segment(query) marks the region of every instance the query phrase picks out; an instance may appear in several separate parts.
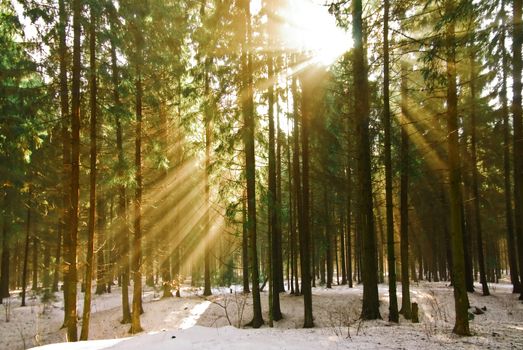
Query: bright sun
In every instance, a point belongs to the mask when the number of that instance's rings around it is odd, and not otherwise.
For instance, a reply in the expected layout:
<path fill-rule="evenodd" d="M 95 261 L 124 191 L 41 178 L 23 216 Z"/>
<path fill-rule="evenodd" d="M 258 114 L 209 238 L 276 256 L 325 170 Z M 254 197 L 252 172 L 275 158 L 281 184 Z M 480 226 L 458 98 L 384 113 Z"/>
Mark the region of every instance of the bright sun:
<path fill-rule="evenodd" d="M 283 6 L 278 6 L 279 17 L 282 21 L 279 26 L 279 36 L 285 48 L 295 51 L 303 51 L 311 53 L 315 62 L 328 66 L 337 60 L 340 56 L 351 48 L 353 43 L 350 33 L 337 26 L 334 16 L 328 13 L 328 8 L 324 6 L 325 0 L 287 0 Z M 251 6 L 256 7 L 259 0 L 253 0 Z"/>

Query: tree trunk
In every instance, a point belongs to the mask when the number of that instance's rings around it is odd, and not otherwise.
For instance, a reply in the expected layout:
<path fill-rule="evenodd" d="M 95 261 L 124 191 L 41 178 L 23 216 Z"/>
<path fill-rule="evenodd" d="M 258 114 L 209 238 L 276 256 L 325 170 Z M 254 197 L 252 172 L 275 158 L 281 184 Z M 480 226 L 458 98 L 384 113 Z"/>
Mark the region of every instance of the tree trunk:
<path fill-rule="evenodd" d="M 204 289 L 203 296 L 209 296 L 212 294 L 211 287 L 210 264 L 210 248 L 211 246 L 210 217 L 209 213 L 211 204 L 210 199 L 210 190 L 209 177 L 211 169 L 211 163 L 210 159 L 211 155 L 212 139 L 212 123 L 213 103 L 209 85 L 210 83 L 209 70 L 212 63 L 212 58 L 207 58 L 205 61 L 205 81 L 204 92 L 206 100 L 205 111 L 205 199 L 206 203 L 205 224 L 205 231 L 203 236 L 204 250 Z"/>
<path fill-rule="evenodd" d="M 389 303 L 389 321 L 399 323 L 398 307 L 396 291 L 396 271 L 395 267 L 396 261 L 395 257 L 394 240 L 393 198 L 392 187 L 392 167 L 391 144 L 391 119 L 389 86 L 390 82 L 389 73 L 389 40 L 388 36 L 389 30 L 389 11 L 390 5 L 389 0 L 384 0 L 384 27 L 383 31 L 384 73 L 384 85 L 383 90 L 384 112 L 384 121 L 383 125 L 384 129 L 385 147 L 384 151 L 385 155 L 385 178 L 386 212 L 387 257 L 388 265 Z"/>
<path fill-rule="evenodd" d="M 326 185 L 324 185 L 323 201 L 325 210 L 324 214 L 325 226 L 325 247 L 324 245 L 325 251 L 326 269 L 327 275 L 327 279 L 326 288 L 332 288 L 333 278 L 333 258 L 332 253 L 333 249 L 332 244 L 332 236 L 330 231 L 331 227 L 330 222 L 330 209 L 328 203 L 328 197 Z"/>
<path fill-rule="evenodd" d="M 347 276 L 346 261 L 345 246 L 346 248 L 345 239 L 345 224 L 344 219 L 343 206 L 340 206 L 339 217 L 340 222 L 339 224 L 340 246 L 339 253 L 341 257 L 341 271 L 342 279 L 341 284 L 346 286 L 347 282 Z"/>
<path fill-rule="evenodd" d="M 242 250 L 243 282 L 243 293 L 250 293 L 249 280 L 249 270 L 248 237 L 249 232 L 248 231 L 247 218 L 246 193 L 244 192 L 242 199 Z"/>
<path fill-rule="evenodd" d="M 67 288 L 68 284 L 65 281 L 65 275 L 68 267 L 65 256 L 67 254 L 65 245 L 68 238 L 70 227 L 70 221 L 69 212 L 71 205 L 70 189 L 71 185 L 71 136 L 69 131 L 70 119 L 67 72 L 68 66 L 67 61 L 68 57 L 66 41 L 66 31 L 68 15 L 66 12 L 64 0 L 59 0 L 59 24 L 58 28 L 59 42 L 60 73 L 60 97 L 61 115 L 62 121 L 61 125 L 62 147 L 62 209 L 60 221 L 61 229 L 61 236 L 63 236 L 63 246 L 64 263 L 61 267 L 64 282 L 63 286 L 64 290 L 64 325 L 66 325 L 69 313 L 68 308 L 69 306 Z M 61 246 L 62 237 L 59 237 L 60 242 L 57 252 L 57 266 L 60 266 L 59 256 L 61 253 Z M 55 274 L 55 283 L 52 289 L 58 291 L 58 268 Z"/>
<path fill-rule="evenodd" d="M 38 265 L 39 267 L 38 258 L 38 253 L 39 239 L 36 234 L 33 234 L 32 237 L 32 288 L 30 288 L 34 291 L 38 291 L 38 269 L 39 271 Z"/>
<path fill-rule="evenodd" d="M 246 0 L 242 0 L 241 4 L 244 17 L 242 28 L 244 41 L 242 49 L 241 61 L 242 65 L 242 87 L 241 91 L 242 111 L 244 122 L 244 134 L 243 134 L 245 153 L 247 190 L 247 228 L 249 233 L 250 249 L 249 260 L 251 271 L 253 306 L 253 318 L 250 324 L 253 328 L 259 328 L 264 322 L 262 316 L 259 282 L 258 257 L 257 246 L 256 218 L 255 165 L 255 152 L 254 148 L 255 142 L 254 103 L 253 98 L 253 79 L 252 75 L 253 69 L 251 46 L 252 37 L 251 26 L 250 3 Z"/>
<path fill-rule="evenodd" d="M 300 147 L 299 136 L 298 113 L 298 106 L 295 102 L 293 105 L 293 119 L 294 125 L 292 138 L 294 143 L 293 145 L 292 158 L 292 167 L 291 169 L 290 142 L 290 135 L 289 138 L 289 144 L 287 154 L 289 165 L 289 196 L 292 200 L 293 211 L 293 215 L 291 225 L 291 239 L 294 253 L 293 260 L 294 282 L 294 295 L 300 295 L 300 286 L 298 282 L 298 261 L 300 252 L 298 245 L 298 239 L 296 230 L 299 225 L 301 212 L 302 211 L 301 200 L 300 159 Z M 291 92 L 293 101 L 298 101 L 298 89 L 295 76 L 293 76 L 291 82 Z"/>
<path fill-rule="evenodd" d="M 27 278 L 27 274 L 29 250 L 29 244 L 31 228 L 31 203 L 30 205 L 31 199 L 31 188 L 28 194 L 29 200 L 29 204 L 27 208 L 26 225 L 26 232 L 25 243 L 24 256 L 22 274 L 22 283 L 21 302 L 21 306 L 26 306 L 26 300 Z"/>
<path fill-rule="evenodd" d="M 76 264 L 77 256 L 77 242 L 79 219 L 79 205 L 80 155 L 80 88 L 81 58 L 81 23 L 82 1 L 78 0 L 74 0 L 72 4 L 73 8 L 73 57 L 72 84 L 71 145 L 71 177 L 70 198 L 71 204 L 69 208 L 69 212 L 70 228 L 65 232 L 64 239 L 64 262 L 67 267 L 64 276 L 64 282 L 67 286 L 64 290 L 67 295 L 64 299 L 67 304 L 67 314 L 66 318 L 67 336 L 67 341 L 77 341 L 77 311 L 76 307 L 77 285 L 77 268 Z"/>
<path fill-rule="evenodd" d="M 9 190 L 6 187 L 4 197 L 4 205 L 2 231 L 2 248 L 0 278 L 0 303 L 2 303 L 3 298 L 7 298 L 10 296 L 9 291 L 10 252 L 9 239 L 9 227 L 11 223 L 12 218 L 11 214 L 11 210 L 9 196 Z"/>
<path fill-rule="evenodd" d="M 279 296 L 279 258 L 281 254 L 281 248 L 278 243 L 281 241 L 281 227 L 279 226 L 277 189 L 276 174 L 275 134 L 274 111 L 274 86 L 272 82 L 274 78 L 274 66 L 272 54 L 268 53 L 267 57 L 268 79 L 269 83 L 268 90 L 268 108 L 269 130 L 269 149 L 268 153 L 269 157 L 268 182 L 268 202 L 269 224 L 270 260 L 270 287 L 271 289 L 269 294 L 270 302 L 270 314 L 272 318 L 269 323 L 273 320 L 277 321 L 282 319 Z M 272 22 L 271 17 L 274 15 L 269 11 L 268 27 L 269 33 L 269 43 L 272 43 L 270 30 Z"/>
<path fill-rule="evenodd" d="M 523 284 L 523 138 L 522 105 L 522 82 L 521 78 L 522 70 L 522 58 L 521 53 L 523 38 L 522 9 L 523 0 L 514 0 L 513 7 L 513 82 L 513 102 L 512 106 L 514 131 L 513 140 L 514 174 L 514 182 L 515 224 L 517 247 L 518 251 L 520 280 Z M 521 288 L 521 293 L 519 299 L 523 301 L 523 288 Z"/>
<path fill-rule="evenodd" d="M 514 233 L 514 227 L 512 203 L 510 152 L 510 136 L 509 113 L 507 94 L 507 70 L 509 70 L 508 53 L 505 52 L 506 32 L 506 18 L 504 5 L 503 1 L 502 14 L 502 37 L 500 40 L 503 46 L 502 71 L 503 74 L 501 92 L 501 96 L 503 123 L 503 129 L 504 141 L 503 145 L 504 155 L 504 183 L 505 205 L 505 215 L 507 239 L 507 247 L 511 282 L 513 285 L 513 293 L 519 293 L 522 291 L 518 271 L 518 267 L 516 249 L 516 243 Z"/>
<path fill-rule="evenodd" d="M 351 169 L 349 164 L 347 164 L 347 218 L 347 230 L 346 228 L 347 235 L 346 240 L 347 262 L 347 272 L 348 284 L 349 288 L 353 288 L 353 275 L 352 252 L 352 191 L 352 182 Z M 350 158 L 350 152 L 348 152 L 349 156 Z"/>
<path fill-rule="evenodd" d="M 300 251 L 301 275 L 301 291 L 304 297 L 304 328 L 313 328 L 312 296 L 311 277 L 311 268 L 310 233 L 309 229 L 310 221 L 310 212 L 309 207 L 310 203 L 309 196 L 309 127 L 311 108 L 310 103 L 312 96 L 312 92 L 310 87 L 311 79 L 311 71 L 304 74 L 309 76 L 302 77 L 301 83 L 302 89 L 301 103 L 302 121 L 301 139 L 302 157 L 302 170 L 301 175 L 302 179 L 302 211 L 300 217 L 299 229 Z"/>
<path fill-rule="evenodd" d="M 130 234 L 127 219 L 127 203 L 125 185 L 121 183 L 118 187 L 118 204 L 117 215 L 119 222 L 118 228 L 121 233 L 116 236 L 115 242 L 118 246 L 116 250 L 118 265 L 118 272 L 121 276 L 120 280 L 122 291 L 122 318 L 121 323 L 126 324 L 131 322 L 131 315 L 129 301 L 129 283 L 130 279 L 129 256 L 130 249 L 129 238 Z M 113 90 L 113 107 L 115 111 L 116 135 L 116 145 L 119 165 L 117 175 L 121 180 L 124 175 L 125 157 L 123 147 L 123 133 L 121 121 L 122 107 L 120 102 L 119 89 L 120 81 L 117 60 L 115 40 L 111 37 L 110 43 L 111 47 L 111 70 Z M 116 10 L 112 4 L 108 5 L 110 31 L 114 32 L 116 28 L 117 15 Z"/>
<path fill-rule="evenodd" d="M 140 33 L 136 33 L 136 41 L 138 49 L 135 84 L 136 92 L 136 105 L 135 152 L 135 177 L 136 183 L 134 207 L 134 226 L 133 249 L 131 257 L 131 265 L 133 276 L 133 293 L 130 334 L 136 334 L 143 330 L 140 323 L 140 315 L 142 311 L 141 299 L 142 289 L 142 274 L 141 270 L 142 260 L 141 204 L 142 198 L 142 110 L 142 80 L 141 71 L 142 57 L 141 46 L 142 38 Z"/>
<path fill-rule="evenodd" d="M 471 75 L 470 80 L 471 102 L 471 148 L 472 182 L 473 203 L 474 209 L 474 226 L 476 233 L 476 238 L 479 269 L 480 277 L 480 281 L 482 285 L 482 291 L 484 296 L 490 295 L 487 283 L 486 276 L 483 246 L 483 242 L 481 222 L 479 196 L 479 177 L 477 163 L 477 147 L 476 126 L 477 122 L 476 107 L 476 88 L 475 79 L 477 79 L 475 68 L 474 54 L 472 51 L 470 59 L 470 63 Z"/>
<path fill-rule="evenodd" d="M 362 257 L 363 301 L 361 317 L 367 320 L 380 318 L 377 282 L 376 241 L 374 229 L 371 168 L 369 125 L 369 91 L 365 50 L 363 42 L 362 0 L 355 0 L 352 5 L 354 46 L 353 53 L 353 63 L 355 94 L 355 113 L 357 126 L 358 164 L 358 208 L 361 227 L 362 245 Z"/>
<path fill-rule="evenodd" d="M 407 130 L 409 121 L 407 117 L 408 109 L 407 70 L 406 62 L 401 62 L 401 111 L 402 115 L 401 120 L 401 136 L 400 159 L 400 242 L 401 264 L 402 303 L 401 308 L 399 312 L 408 320 L 411 316 L 411 311 L 409 271 L 409 251 L 408 222 L 408 183 L 409 161 L 409 143 Z"/>
<path fill-rule="evenodd" d="M 446 42 L 447 58 L 447 111 L 448 155 L 450 211 L 450 231 L 452 256 L 453 272 L 452 276 L 454 289 L 455 309 L 455 313 L 456 317 L 453 332 L 459 335 L 470 335 L 468 317 L 468 307 L 469 305 L 465 279 L 464 253 L 461 211 L 460 205 L 461 201 L 460 187 L 461 181 L 459 148 L 457 94 L 456 82 L 455 25 L 452 21 L 447 24 Z M 446 1 L 446 14 L 449 15 L 453 13 L 455 9 L 452 0 Z"/>
<path fill-rule="evenodd" d="M 89 181 L 90 185 L 89 204 L 88 231 L 87 253 L 85 270 L 85 289 L 81 331 L 80 340 L 88 340 L 90 319 L 94 256 L 94 245 L 96 221 L 96 185 L 97 167 L 96 163 L 97 159 L 97 98 L 96 43 L 96 14 L 92 4 L 90 10 L 89 36 L 90 44 L 89 48 L 90 64 L 90 77 L 89 81 L 90 89 L 90 172 Z"/>

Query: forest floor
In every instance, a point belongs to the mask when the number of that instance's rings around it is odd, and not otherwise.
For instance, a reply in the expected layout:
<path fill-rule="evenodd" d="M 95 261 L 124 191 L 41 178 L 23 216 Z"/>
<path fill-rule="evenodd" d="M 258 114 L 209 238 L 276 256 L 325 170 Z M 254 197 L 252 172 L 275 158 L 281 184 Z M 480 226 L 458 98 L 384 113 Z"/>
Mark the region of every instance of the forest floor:
<path fill-rule="evenodd" d="M 240 329 L 235 327 L 247 323 L 252 318 L 252 299 L 240 292 L 241 287 L 219 288 L 213 290 L 213 295 L 205 300 L 201 295 L 203 290 L 184 286 L 181 291 L 182 298 L 160 299 L 160 291 L 145 287 L 143 298 L 144 313 L 140 319 L 144 332 L 134 337 L 128 335 L 129 325 L 121 325 L 121 296 L 119 287 L 114 288 L 112 293 L 93 297 L 90 335 L 91 341 L 72 344 L 51 344 L 65 342 L 65 332 L 61 327 L 63 320 L 63 303 L 59 292 L 55 301 L 43 303 L 38 295 L 30 294 L 27 307 L 20 307 L 20 299 L 17 295 L 10 298 L 10 307 L 0 306 L 0 349 L 22 349 L 48 344 L 40 349 L 51 350 L 72 349 L 138 349 L 142 350 L 179 349 L 301 349 L 449 349 L 523 349 L 523 305 L 512 291 L 511 284 L 490 284 L 491 296 L 484 297 L 478 292 L 469 295 L 471 307 L 486 308 L 483 314 L 477 315 L 471 321 L 472 337 L 459 337 L 452 334 L 454 307 L 452 288 L 443 282 L 433 283 L 421 282 L 411 284 L 411 300 L 419 304 L 419 323 L 415 324 L 401 317 L 399 324 L 388 323 L 388 286 L 380 285 L 380 309 L 383 320 L 360 322 L 359 317 L 361 308 L 362 286 L 358 285 L 351 289 L 346 286 L 335 286 L 331 289 L 319 287 L 313 289 L 313 304 L 315 329 L 302 329 L 303 317 L 303 298 L 284 293 L 280 296 L 283 320 L 274 323 L 274 328 Z M 267 310 L 267 292 L 262 292 L 262 309 Z M 79 293 L 79 314 L 81 314 L 83 294 Z M 263 319 L 267 322 L 269 316 L 265 310 Z M 9 313 L 10 319 L 7 323 L 5 317 Z"/>

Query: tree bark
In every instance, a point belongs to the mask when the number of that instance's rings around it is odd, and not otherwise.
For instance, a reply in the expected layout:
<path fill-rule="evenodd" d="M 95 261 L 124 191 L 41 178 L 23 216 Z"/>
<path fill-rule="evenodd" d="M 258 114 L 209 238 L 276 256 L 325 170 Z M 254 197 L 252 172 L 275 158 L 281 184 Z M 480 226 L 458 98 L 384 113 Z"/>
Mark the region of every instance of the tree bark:
<path fill-rule="evenodd" d="M 4 203 L 2 231 L 2 248 L 0 278 L 0 303 L 2 303 L 3 298 L 7 298 L 10 296 L 9 289 L 10 254 L 9 237 L 9 227 L 12 219 L 11 212 L 9 196 L 9 189 L 5 188 Z"/>
<path fill-rule="evenodd" d="M 477 145 L 476 126 L 477 122 L 476 103 L 476 85 L 475 79 L 477 79 L 475 69 L 474 52 L 471 52 L 470 61 L 471 76 L 470 79 L 471 105 L 471 148 L 472 182 L 473 203 L 474 209 L 474 226 L 476 233 L 476 237 L 478 260 L 480 277 L 480 281 L 482 285 L 482 291 L 484 296 L 490 295 L 486 277 L 484 253 L 480 211 L 479 194 L 479 174 L 477 164 Z"/>
<path fill-rule="evenodd" d="M 503 142 L 504 174 L 505 213 L 509 267 L 511 282 L 513 285 L 513 293 L 521 293 L 521 284 L 519 279 L 515 236 L 512 203 L 511 173 L 510 156 L 510 136 L 509 111 L 507 93 L 507 70 L 509 69 L 508 54 L 505 50 L 506 34 L 506 18 L 504 5 L 503 1 L 502 10 L 502 37 L 500 40 L 503 46 L 502 71 L 503 77 L 500 97 L 502 105 L 503 131 L 504 143 Z"/>
<path fill-rule="evenodd" d="M 513 83 L 513 102 L 512 106 L 514 135 L 513 136 L 514 177 L 515 229 L 516 233 L 519 262 L 520 281 L 523 283 L 523 153 L 522 90 L 522 58 L 521 54 L 523 39 L 522 8 L 523 4 L 523 0 L 514 0 L 513 7 Z M 521 288 L 521 293 L 519 299 L 523 301 L 523 288 Z"/>
<path fill-rule="evenodd" d="M 311 108 L 310 103 L 312 96 L 311 85 L 311 71 L 305 72 L 301 79 L 302 94 L 301 99 L 301 118 L 302 122 L 301 135 L 302 165 L 301 177 L 302 191 L 302 211 L 300 216 L 299 231 L 301 274 L 301 291 L 304 297 L 304 328 L 311 328 L 314 326 L 313 319 L 311 278 L 315 278 L 311 274 L 311 265 L 310 232 L 309 228 L 310 220 L 309 179 L 309 127 Z"/>
<path fill-rule="evenodd" d="M 250 4 L 248 0 L 242 0 L 240 4 L 244 17 L 242 26 L 244 39 L 241 58 L 242 74 L 242 87 L 241 91 L 242 111 L 244 122 L 244 132 L 243 136 L 245 152 L 247 190 L 247 227 L 249 234 L 250 249 L 249 256 L 249 260 L 251 272 L 253 305 L 253 319 L 249 324 L 254 328 L 259 328 L 264 322 L 262 316 L 260 295 L 258 262 L 257 247 L 256 217 L 255 166 L 255 152 L 254 148 L 255 142 L 254 103 L 253 98 L 253 79 L 252 75 L 253 69 L 251 46 L 252 38 L 251 25 Z"/>
<path fill-rule="evenodd" d="M 29 244 L 31 228 L 31 207 L 30 203 L 27 209 L 26 224 L 26 232 L 25 243 L 24 256 L 22 274 L 22 283 L 21 302 L 21 306 L 26 306 L 26 300 L 27 278 L 27 270 L 29 250 Z M 31 194 L 31 191 L 29 191 L 29 198 Z"/>
<path fill-rule="evenodd" d="M 210 199 L 210 190 L 209 177 L 211 169 L 211 163 L 212 131 L 213 98 L 212 98 L 209 85 L 210 83 L 209 70 L 212 63 L 212 58 L 207 58 L 205 61 L 205 81 L 204 92 L 206 100 L 205 111 L 205 197 L 206 203 L 205 226 L 205 231 L 203 236 L 204 250 L 204 289 L 203 296 L 209 296 L 212 294 L 211 287 L 210 262 L 210 246 L 211 248 L 210 235 L 210 217 L 209 213 L 211 204 Z"/>
<path fill-rule="evenodd" d="M 379 311 L 379 304 L 377 282 L 376 241 L 374 227 L 370 149 L 369 122 L 369 89 L 367 71 L 367 65 L 365 61 L 365 50 L 363 43 L 362 0 L 354 0 L 352 6 L 354 47 L 353 52 L 353 63 L 355 92 L 355 113 L 357 126 L 358 164 L 358 214 L 361 226 L 362 246 L 362 259 L 363 301 L 361 317 L 368 320 L 381 318 Z"/>
<path fill-rule="evenodd" d="M 394 240 L 393 198 L 392 187 L 392 167 L 391 144 L 391 119 L 389 86 L 390 82 L 389 74 L 389 40 L 388 36 L 389 30 L 389 11 L 390 5 L 389 0 L 384 0 L 384 27 L 383 31 L 384 73 L 383 93 L 384 107 L 384 129 L 385 147 L 384 151 L 385 155 L 385 171 L 386 211 L 387 252 L 388 268 L 389 300 L 389 321 L 399 323 L 398 306 L 396 292 L 396 271 L 395 267 L 396 261 L 395 257 Z"/>
<path fill-rule="evenodd" d="M 127 203 L 125 186 L 122 182 L 118 187 L 118 204 L 117 215 L 119 222 L 118 226 L 121 233 L 116 237 L 115 241 L 118 246 L 116 251 L 119 274 L 121 274 L 122 302 L 122 318 L 121 323 L 126 324 L 131 322 L 131 315 L 129 301 L 130 264 L 129 257 L 130 247 L 129 240 L 130 236 L 129 227 L 127 221 Z M 120 83 L 116 51 L 116 40 L 112 37 L 110 38 L 111 52 L 111 70 L 113 90 L 113 107 L 115 112 L 116 134 L 116 144 L 118 159 L 118 170 L 117 174 L 120 179 L 124 177 L 125 156 L 123 148 L 123 133 L 121 119 L 121 112 L 122 107 L 120 101 L 119 87 Z M 116 10 L 112 4 L 108 4 L 110 32 L 116 33 L 117 15 Z"/>
<path fill-rule="evenodd" d="M 77 341 L 77 311 L 76 307 L 77 285 L 77 268 L 76 264 L 77 256 L 77 242 L 79 219 L 79 210 L 80 140 L 80 90 L 81 58 L 81 24 L 82 0 L 74 0 L 72 4 L 73 8 L 73 56 L 72 83 L 71 144 L 71 176 L 69 218 L 70 228 L 65 232 L 64 239 L 64 262 L 66 266 L 66 270 L 64 274 L 64 283 L 67 285 L 63 291 L 68 295 L 64 298 L 67 305 L 67 314 L 66 318 L 67 336 L 67 341 Z"/>
<path fill-rule="evenodd" d="M 446 33 L 447 69 L 447 121 L 448 143 L 448 160 L 450 209 L 450 231 L 453 271 L 452 277 L 454 289 L 455 311 L 456 318 L 453 332 L 459 335 L 470 335 L 468 316 L 468 308 L 469 304 L 465 280 L 464 251 L 463 240 L 461 210 L 461 181 L 459 148 L 457 96 L 456 80 L 455 25 L 451 20 L 447 25 Z M 446 14 L 450 16 L 455 10 L 454 5 L 452 0 L 446 0 L 445 9 Z"/>
<path fill-rule="evenodd" d="M 401 120 L 401 136 L 400 159 L 400 242 L 401 264 L 402 303 L 399 313 L 407 319 L 411 319 L 411 311 L 409 271 L 409 244 L 408 229 L 409 225 L 408 220 L 408 196 L 409 148 L 408 132 L 407 130 L 409 121 L 407 117 L 408 109 L 407 70 L 406 62 L 401 62 L 401 111 L 402 115 Z"/>
<path fill-rule="evenodd" d="M 143 96 L 141 71 L 142 57 L 141 46 L 142 40 L 141 33 L 136 34 L 137 53 L 136 78 L 135 82 L 136 94 L 136 102 L 135 151 L 135 177 L 136 183 L 134 207 L 134 226 L 133 249 L 131 257 L 131 265 L 133 276 L 133 293 L 130 334 L 135 334 L 143 331 L 140 322 L 140 315 L 142 311 L 141 299 L 142 289 L 142 271 L 141 273 L 142 257 L 141 207 L 142 197 L 142 109 L 142 94 Z"/>
<path fill-rule="evenodd" d="M 64 281 L 63 287 L 64 289 L 64 325 L 66 325 L 69 313 L 68 309 L 69 305 L 67 298 L 68 294 L 66 289 L 68 285 L 65 281 L 65 274 L 68 267 L 65 256 L 66 250 L 65 243 L 69 242 L 67 236 L 70 229 L 70 221 L 69 212 L 71 205 L 70 189 L 71 185 L 71 136 L 69 131 L 70 119 L 68 85 L 67 71 L 68 67 L 68 57 L 66 41 L 66 30 L 68 17 L 65 6 L 64 0 L 59 0 L 59 20 L 58 33 L 59 37 L 60 95 L 61 125 L 62 149 L 62 209 L 60 221 L 61 229 L 61 237 L 59 237 L 59 245 L 64 244 L 63 249 L 64 260 L 61 268 Z M 58 270 L 55 274 L 55 283 L 52 289 L 58 291 Z M 59 267 L 59 256 L 62 251 L 59 246 L 57 252 L 57 264 Z"/>
<path fill-rule="evenodd" d="M 243 293 L 250 293 L 249 280 L 249 258 L 248 249 L 249 245 L 248 240 L 248 233 L 247 216 L 246 193 L 244 192 L 242 199 L 242 250 L 243 282 Z"/>
<path fill-rule="evenodd" d="M 89 181 L 90 185 L 89 202 L 88 233 L 87 251 L 85 271 L 85 289 L 81 331 L 80 340 L 87 340 L 89 333 L 93 273 L 94 255 L 94 245 L 96 222 L 96 202 L 97 164 L 96 166 L 97 158 L 97 98 L 96 43 L 96 14 L 93 6 L 91 3 L 90 10 L 89 36 L 90 44 L 89 48 L 90 64 L 90 77 L 89 81 L 90 89 L 90 172 Z"/>
<path fill-rule="evenodd" d="M 276 140 L 275 133 L 274 110 L 274 86 L 273 82 L 274 76 L 274 64 L 272 55 L 269 51 L 267 55 L 268 83 L 268 112 L 269 126 L 268 175 L 268 205 L 269 219 L 270 265 L 270 287 L 271 289 L 269 295 L 272 320 L 278 321 L 283 317 L 280 309 L 279 290 L 279 258 L 281 254 L 281 246 L 278 245 L 281 234 L 281 227 L 279 226 L 278 209 L 277 205 L 278 201 L 277 194 L 276 169 L 276 161 L 275 144 Z M 272 42 L 271 28 L 273 13 L 271 12 L 273 9 L 269 7 L 268 24 L 269 46 Z"/>

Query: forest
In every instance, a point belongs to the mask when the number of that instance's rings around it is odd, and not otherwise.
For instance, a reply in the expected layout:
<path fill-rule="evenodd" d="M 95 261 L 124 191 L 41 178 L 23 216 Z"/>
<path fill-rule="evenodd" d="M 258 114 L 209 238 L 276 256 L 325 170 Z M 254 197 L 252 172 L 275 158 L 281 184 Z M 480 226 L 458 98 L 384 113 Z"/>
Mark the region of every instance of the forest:
<path fill-rule="evenodd" d="M 334 347 L 347 348 L 360 343 L 371 347 L 409 348 L 516 348 L 523 345 L 523 118 L 522 88 L 523 0 L 0 0 L 0 295 L 4 313 L 0 318 L 0 349 L 19 349 L 66 341 L 121 338 L 156 331 L 163 337 L 153 349 L 166 349 L 177 341 L 188 349 L 210 348 L 217 334 L 204 327 L 222 329 L 222 342 L 265 349 Z M 105 345 L 127 349 L 125 342 Z M 150 346 L 146 338 L 133 346 Z M 197 346 L 199 336 L 211 343 Z M 280 343 L 263 343 L 281 337 Z"/>

